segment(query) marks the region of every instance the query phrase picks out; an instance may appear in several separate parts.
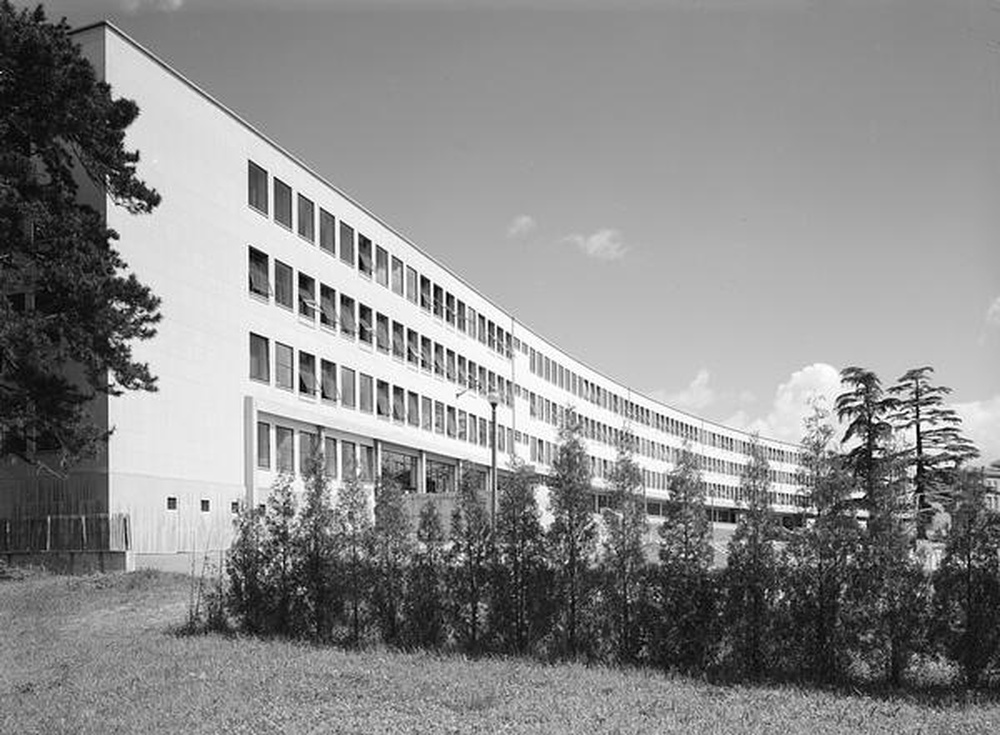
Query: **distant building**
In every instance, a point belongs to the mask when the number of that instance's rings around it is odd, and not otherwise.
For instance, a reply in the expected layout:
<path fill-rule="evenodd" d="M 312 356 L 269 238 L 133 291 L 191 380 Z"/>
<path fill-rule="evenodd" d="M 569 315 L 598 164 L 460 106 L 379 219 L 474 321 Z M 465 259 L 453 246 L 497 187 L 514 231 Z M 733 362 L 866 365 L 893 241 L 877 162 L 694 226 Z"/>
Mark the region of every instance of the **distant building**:
<path fill-rule="evenodd" d="M 118 551 L 121 565 L 188 569 L 190 552 L 219 554 L 232 540 L 233 516 L 243 504 L 260 505 L 280 471 L 301 477 L 304 460 L 315 447 L 325 451 L 326 467 L 335 484 L 356 473 L 367 484 L 387 472 L 408 490 L 413 510 L 423 502 L 452 503 L 461 465 L 486 482 L 491 468 L 489 395 L 497 398 L 499 467 L 516 455 L 543 476 L 550 471 L 560 426 L 570 406 L 583 424 L 595 482 L 594 509 L 604 504 L 605 480 L 616 456 L 615 439 L 624 428 L 633 434 L 646 488 L 647 511 L 653 522 L 661 515 L 668 474 L 686 440 L 700 458 L 720 545 L 743 507 L 738 484 L 750 437 L 741 431 L 692 416 L 650 399 L 568 355 L 322 178 L 314 171 L 110 24 L 102 23 L 77 31 L 74 38 L 116 95 L 135 99 L 142 113 L 128 132 L 128 145 L 141 151 L 140 176 L 163 194 L 163 203 L 151 216 L 133 216 L 91 194 L 121 238 L 120 247 L 132 270 L 162 298 L 163 320 L 156 339 L 135 346 L 135 354 L 159 375 L 159 391 L 104 399 L 95 411 L 115 431 L 104 454 L 61 480 L 40 475 L 21 463 L 0 466 L 0 519 L 8 519 L 6 550 L 18 548 L 10 527 L 53 549 L 106 547 Z M 764 438 L 771 470 L 773 506 L 788 519 L 801 513 L 795 476 L 799 447 Z M 82 518 L 92 519 L 89 540 L 81 541 Z"/>

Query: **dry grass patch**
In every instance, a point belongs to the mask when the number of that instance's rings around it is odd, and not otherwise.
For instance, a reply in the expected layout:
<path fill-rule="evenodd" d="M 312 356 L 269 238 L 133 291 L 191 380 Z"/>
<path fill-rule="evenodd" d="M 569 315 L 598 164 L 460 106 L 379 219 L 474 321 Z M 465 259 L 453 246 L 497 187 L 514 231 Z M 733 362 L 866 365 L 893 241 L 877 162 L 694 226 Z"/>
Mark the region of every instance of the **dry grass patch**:
<path fill-rule="evenodd" d="M 0 584 L 0 732 L 32 733 L 183 732 L 286 733 L 290 732 L 423 733 L 570 732 L 787 733 L 926 732 L 941 733 L 1000 732 L 1000 706 L 989 702 L 931 706 L 910 698 L 888 700 L 782 687 L 723 687 L 646 672 L 567 665 L 549 666 L 521 660 L 479 660 L 380 651 L 348 652 L 294 643 L 213 636 L 179 637 L 170 628 L 184 621 L 189 587 L 185 577 L 150 573 L 78 578 L 40 577 Z"/>

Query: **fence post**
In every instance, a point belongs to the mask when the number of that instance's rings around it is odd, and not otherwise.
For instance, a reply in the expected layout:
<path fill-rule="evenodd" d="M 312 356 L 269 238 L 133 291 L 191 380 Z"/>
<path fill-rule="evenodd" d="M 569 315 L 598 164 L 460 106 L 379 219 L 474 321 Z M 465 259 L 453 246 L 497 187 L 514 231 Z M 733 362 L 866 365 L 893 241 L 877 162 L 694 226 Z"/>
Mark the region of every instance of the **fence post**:
<path fill-rule="evenodd" d="M 45 551 L 51 551 L 51 515 L 47 515 L 47 525 L 46 546 Z"/>
<path fill-rule="evenodd" d="M 86 519 L 86 515 L 81 515 L 82 542 L 82 546 L 85 551 L 87 548 L 87 538 Z"/>

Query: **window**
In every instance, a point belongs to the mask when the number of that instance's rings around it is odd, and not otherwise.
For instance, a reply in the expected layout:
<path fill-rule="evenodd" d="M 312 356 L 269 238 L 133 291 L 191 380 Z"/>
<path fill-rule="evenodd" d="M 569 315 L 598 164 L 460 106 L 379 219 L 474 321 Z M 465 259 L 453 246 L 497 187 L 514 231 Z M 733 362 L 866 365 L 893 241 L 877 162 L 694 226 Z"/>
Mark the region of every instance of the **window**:
<path fill-rule="evenodd" d="M 429 493 L 447 493 L 455 491 L 455 466 L 432 460 L 426 460 L 426 491 Z"/>
<path fill-rule="evenodd" d="M 366 413 L 373 413 L 373 380 L 371 376 L 361 373 L 359 375 L 359 410 Z"/>
<path fill-rule="evenodd" d="M 456 357 L 454 351 L 450 350 L 446 350 L 446 375 L 448 380 L 452 382 L 456 382 Z"/>
<path fill-rule="evenodd" d="M 445 426 L 444 425 L 445 421 L 444 416 L 444 404 L 438 401 L 434 401 L 434 429 L 436 433 L 444 433 Z"/>
<path fill-rule="evenodd" d="M 376 259 L 375 266 L 377 283 L 388 288 L 389 282 L 389 260 L 387 251 L 380 246 L 376 246 Z"/>
<path fill-rule="evenodd" d="M 323 439 L 324 445 L 324 473 L 331 478 L 337 478 L 338 474 L 337 469 L 338 464 L 337 449 L 337 442 L 336 438 L 327 436 Z"/>
<path fill-rule="evenodd" d="M 432 430 L 432 423 L 433 419 L 431 398 L 426 397 L 421 397 L 421 404 L 422 428 L 429 431 Z"/>
<path fill-rule="evenodd" d="M 240 501 L 231 501 L 231 513 L 235 515 L 239 513 L 240 509 Z"/>
<path fill-rule="evenodd" d="M 373 340 L 372 319 L 372 312 L 370 307 L 359 303 L 359 335 L 361 342 L 371 345 Z"/>
<path fill-rule="evenodd" d="M 388 418 L 390 415 L 390 406 L 389 385 L 385 380 L 377 380 L 377 415 L 382 418 Z"/>
<path fill-rule="evenodd" d="M 166 500 L 167 506 L 167 510 L 177 510 L 177 498 L 174 496 L 168 496 Z"/>
<path fill-rule="evenodd" d="M 465 333 L 466 327 L 466 308 L 464 303 L 460 299 L 457 303 L 456 325 L 458 330 Z"/>
<path fill-rule="evenodd" d="M 249 250 L 249 288 L 250 292 L 266 298 L 270 297 L 269 268 L 268 256 L 262 252 L 250 247 Z"/>
<path fill-rule="evenodd" d="M 431 342 L 429 338 L 425 337 L 421 337 L 421 366 L 423 370 L 431 370 Z"/>
<path fill-rule="evenodd" d="M 340 390 L 341 402 L 344 407 L 351 408 L 355 408 L 355 375 L 354 370 L 341 366 L 341 375 Z"/>
<path fill-rule="evenodd" d="M 416 365 L 419 364 L 419 341 L 418 336 L 415 330 L 409 329 L 407 331 L 407 361 L 412 364 Z"/>
<path fill-rule="evenodd" d="M 299 393 L 305 395 L 314 396 L 316 392 L 315 357 L 308 353 L 299 351 Z"/>
<path fill-rule="evenodd" d="M 483 314 L 478 314 L 478 338 L 481 343 L 486 344 L 486 320 Z"/>
<path fill-rule="evenodd" d="M 270 469 L 270 425 L 265 422 L 257 422 L 257 467 L 263 469 Z"/>
<path fill-rule="evenodd" d="M 477 420 L 475 416 L 469 413 L 468 420 L 469 418 L 468 435 L 468 441 L 473 444 L 477 444 Z"/>
<path fill-rule="evenodd" d="M 299 467 L 300 473 L 304 476 L 308 475 L 310 462 L 314 454 L 319 451 L 319 437 L 317 434 L 304 431 L 300 433 L 300 458 Z"/>
<path fill-rule="evenodd" d="M 450 293 L 446 293 L 445 298 L 445 317 L 447 323 L 453 326 L 455 325 L 455 297 Z"/>
<path fill-rule="evenodd" d="M 269 351 L 268 340 L 261 336 L 251 333 L 250 336 L 250 378 L 269 383 Z"/>
<path fill-rule="evenodd" d="M 456 438 L 456 408 L 449 406 L 446 411 L 446 433 L 451 438 Z"/>
<path fill-rule="evenodd" d="M 435 317 L 443 318 L 444 308 L 443 290 L 441 286 L 434 284 L 433 289 L 433 312 Z"/>
<path fill-rule="evenodd" d="M 321 207 L 320 209 L 320 240 L 319 244 L 321 249 L 335 255 L 336 222 L 334 216 Z"/>
<path fill-rule="evenodd" d="M 487 446 L 488 444 L 487 423 L 485 418 L 479 418 L 479 442 L 481 446 Z"/>
<path fill-rule="evenodd" d="M 324 359 L 321 362 L 321 374 L 320 378 L 321 399 L 329 401 L 336 401 L 337 397 L 336 376 L 336 365 Z"/>
<path fill-rule="evenodd" d="M 404 422 L 406 417 L 406 404 L 405 391 L 401 386 L 393 386 L 393 405 L 392 412 L 394 421 Z"/>
<path fill-rule="evenodd" d="M 274 184 L 274 215 L 275 221 L 291 229 L 292 225 L 292 195 L 291 188 L 286 184 L 275 177 L 273 180 Z"/>
<path fill-rule="evenodd" d="M 434 371 L 435 375 L 442 376 L 444 375 L 444 349 L 441 344 L 435 343 L 434 346 Z"/>
<path fill-rule="evenodd" d="M 348 263 L 352 268 L 354 265 L 354 229 L 342 220 L 340 222 L 340 256 L 343 262 Z"/>
<path fill-rule="evenodd" d="M 268 214 L 268 200 L 267 181 L 268 175 L 266 171 L 252 161 L 248 161 L 248 205 L 264 214 Z"/>
<path fill-rule="evenodd" d="M 416 476 L 417 468 L 416 457 L 383 449 L 382 456 L 382 471 L 384 475 L 395 481 L 404 492 L 412 493 L 417 491 Z"/>
<path fill-rule="evenodd" d="M 470 306 L 468 310 L 467 332 L 470 337 L 475 338 L 476 336 L 476 330 L 477 316 L 475 310 Z"/>
<path fill-rule="evenodd" d="M 280 472 L 285 472 L 290 473 L 294 472 L 294 431 L 289 428 L 278 426 L 276 427 L 276 469 Z"/>
<path fill-rule="evenodd" d="M 371 482 L 374 478 L 374 447 L 365 445 L 359 445 L 360 455 L 359 460 L 359 479 L 364 482 Z"/>
<path fill-rule="evenodd" d="M 298 234 L 302 237 L 310 242 L 314 242 L 315 236 L 315 209 L 312 201 L 299 193 L 298 196 Z"/>
<path fill-rule="evenodd" d="M 354 442 L 341 441 L 341 463 L 343 479 L 352 479 L 356 477 L 357 463 Z"/>
<path fill-rule="evenodd" d="M 377 347 L 380 351 L 389 352 L 390 348 L 389 323 L 388 318 L 382 314 L 376 314 L 376 327 Z"/>
<path fill-rule="evenodd" d="M 274 288 L 275 300 L 277 304 L 284 306 L 290 309 L 293 308 L 293 273 L 291 267 L 275 259 L 274 266 L 274 275 L 275 283 Z"/>
<path fill-rule="evenodd" d="M 342 293 L 340 299 L 340 324 L 341 334 L 346 337 L 353 339 L 355 335 L 355 323 L 354 300 Z"/>
<path fill-rule="evenodd" d="M 392 270 L 391 275 L 392 291 L 400 296 L 404 296 L 404 268 L 403 263 L 398 257 L 392 256 Z"/>
<path fill-rule="evenodd" d="M 207 499 L 201 499 L 200 504 L 200 508 L 201 512 L 205 513 L 206 512 L 210 512 L 210 501 Z"/>
<path fill-rule="evenodd" d="M 420 421 L 420 400 L 418 394 L 411 392 L 407 392 L 407 420 L 410 426 L 419 427 Z"/>
<path fill-rule="evenodd" d="M 460 385 L 467 386 L 467 364 L 465 356 L 458 355 L 458 366 L 457 381 Z"/>
<path fill-rule="evenodd" d="M 359 233 L 358 238 L 358 269 L 361 274 L 371 278 L 372 272 L 372 243 L 367 237 Z"/>
<path fill-rule="evenodd" d="M 315 317 L 316 308 L 315 293 L 315 280 L 311 277 L 299 271 L 298 278 L 298 291 L 299 313 L 302 316 L 312 321 Z"/>
<path fill-rule="evenodd" d="M 322 325 L 333 329 L 336 325 L 336 294 L 335 290 L 325 284 L 320 284 L 320 321 Z"/>
<path fill-rule="evenodd" d="M 428 277 L 420 275 L 420 307 L 428 311 L 431 311 L 431 284 Z"/>
<path fill-rule="evenodd" d="M 467 440 L 467 415 L 465 411 L 459 409 L 458 414 L 458 431 L 457 438 L 463 441 Z"/>
<path fill-rule="evenodd" d="M 289 346 L 275 342 L 275 361 L 276 383 L 277 387 L 291 390 L 293 387 L 293 349 Z"/>
<path fill-rule="evenodd" d="M 406 298 L 414 304 L 418 303 L 417 273 L 413 267 L 406 267 Z"/>
<path fill-rule="evenodd" d="M 404 359 L 406 350 L 405 345 L 404 328 L 401 323 L 394 321 L 392 325 L 392 346 L 393 356 L 400 359 Z"/>

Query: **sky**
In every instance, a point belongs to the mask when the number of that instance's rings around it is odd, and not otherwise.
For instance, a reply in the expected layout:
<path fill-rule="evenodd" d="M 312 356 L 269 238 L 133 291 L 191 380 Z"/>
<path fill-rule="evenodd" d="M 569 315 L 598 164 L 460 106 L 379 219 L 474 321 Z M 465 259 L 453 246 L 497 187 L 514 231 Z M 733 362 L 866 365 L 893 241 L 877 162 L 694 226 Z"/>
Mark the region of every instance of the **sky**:
<path fill-rule="evenodd" d="M 809 395 L 836 396 L 839 368 L 860 364 L 891 384 L 910 367 L 932 365 L 988 461 L 1000 457 L 1000 0 L 549 0 L 344 0 L 61 0 L 45 4 L 50 15 L 81 25 L 106 17 L 525 323 L 578 359 L 641 392 L 702 417 L 796 441 Z"/>

